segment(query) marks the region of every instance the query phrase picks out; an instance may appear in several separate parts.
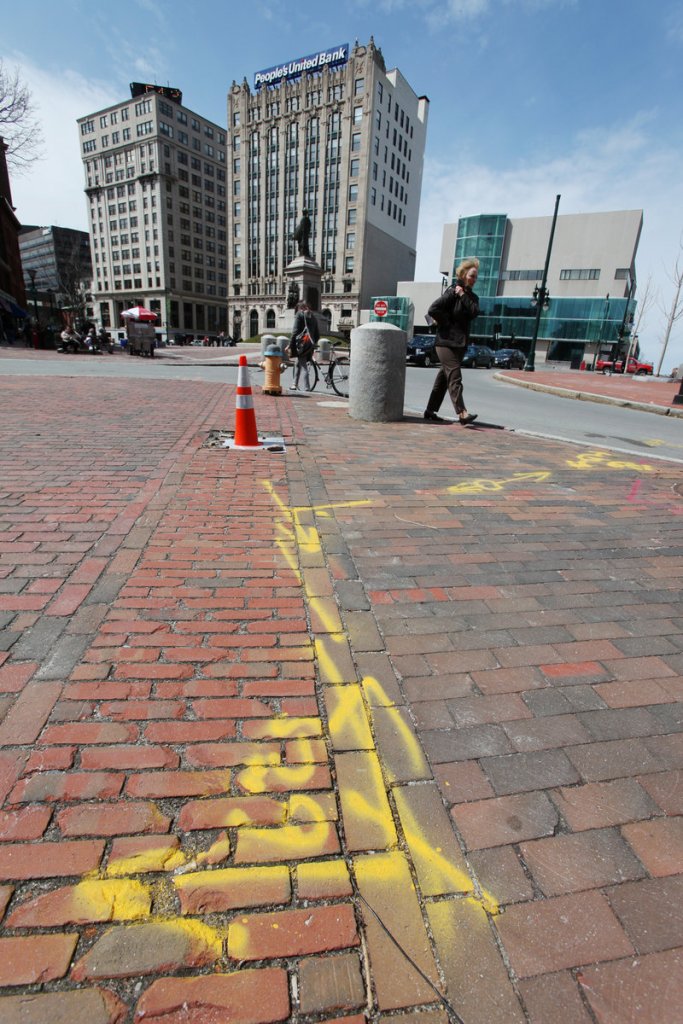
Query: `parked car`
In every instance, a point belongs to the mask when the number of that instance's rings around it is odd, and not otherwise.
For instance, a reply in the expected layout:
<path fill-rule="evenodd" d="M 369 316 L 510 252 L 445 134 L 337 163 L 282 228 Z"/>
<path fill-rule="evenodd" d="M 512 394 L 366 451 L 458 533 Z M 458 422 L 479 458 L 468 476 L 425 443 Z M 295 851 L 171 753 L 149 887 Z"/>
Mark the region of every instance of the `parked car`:
<path fill-rule="evenodd" d="M 494 353 L 494 364 L 496 367 L 509 368 L 514 368 L 523 369 L 526 362 L 526 356 L 521 350 L 509 348 L 505 348 L 499 350 Z"/>
<path fill-rule="evenodd" d="M 469 345 L 462 360 L 462 367 L 481 367 L 490 368 L 493 364 L 495 352 L 487 346 L 481 345 Z"/>
<path fill-rule="evenodd" d="M 631 356 L 628 360 L 625 373 L 639 375 L 653 375 L 653 364 L 648 362 L 644 362 Z M 615 362 L 608 359 L 597 359 L 595 369 L 604 373 L 624 373 L 624 365 L 623 358 Z"/>
<path fill-rule="evenodd" d="M 436 337 L 433 335 L 416 335 L 408 342 L 407 351 L 407 362 L 422 366 L 433 366 L 439 363 L 435 350 Z"/>

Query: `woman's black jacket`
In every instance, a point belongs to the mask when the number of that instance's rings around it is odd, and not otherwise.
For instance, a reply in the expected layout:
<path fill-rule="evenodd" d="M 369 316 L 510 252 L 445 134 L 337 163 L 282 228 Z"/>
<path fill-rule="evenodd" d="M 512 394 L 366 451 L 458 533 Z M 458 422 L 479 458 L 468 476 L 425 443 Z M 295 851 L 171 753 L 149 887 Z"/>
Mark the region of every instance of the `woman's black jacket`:
<path fill-rule="evenodd" d="M 479 301 L 477 296 L 471 289 L 465 288 L 461 281 L 456 282 L 464 289 L 463 294 L 456 294 L 454 286 L 449 287 L 429 306 L 428 315 L 437 323 L 436 345 L 449 348 L 465 348 L 469 342 L 470 328 L 471 322 L 479 315 Z"/>

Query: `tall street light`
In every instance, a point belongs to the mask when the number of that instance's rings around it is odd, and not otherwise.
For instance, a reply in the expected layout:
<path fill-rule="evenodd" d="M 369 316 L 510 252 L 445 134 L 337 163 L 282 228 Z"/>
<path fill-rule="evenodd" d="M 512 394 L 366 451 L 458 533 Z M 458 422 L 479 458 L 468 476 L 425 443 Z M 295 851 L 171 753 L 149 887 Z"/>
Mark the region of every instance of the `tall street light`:
<path fill-rule="evenodd" d="M 536 306 L 536 314 L 532 339 L 529 354 L 524 369 L 528 372 L 535 372 L 535 353 L 542 311 L 549 306 L 549 294 L 546 286 L 549 266 L 558 211 L 561 196 L 557 194 L 543 274 L 541 285 L 534 288 L 532 304 Z"/>

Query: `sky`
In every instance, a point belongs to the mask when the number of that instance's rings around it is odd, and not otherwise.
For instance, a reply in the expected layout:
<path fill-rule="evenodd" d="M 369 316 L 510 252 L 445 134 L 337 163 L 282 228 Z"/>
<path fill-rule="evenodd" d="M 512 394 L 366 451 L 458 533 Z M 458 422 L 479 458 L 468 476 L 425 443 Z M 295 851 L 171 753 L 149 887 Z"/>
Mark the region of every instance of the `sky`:
<path fill-rule="evenodd" d="M 432 0 L 320 0 L 299 6 L 288 0 L 196 0 L 191 6 L 174 0 L 119 0 L 115 5 L 92 0 L 26 0 L 3 14 L 0 60 L 19 71 L 32 92 L 45 137 L 44 158 L 12 183 L 14 204 L 21 223 L 88 228 L 77 118 L 128 98 L 131 80 L 180 87 L 184 105 L 217 123 L 226 124 L 226 94 L 233 81 L 252 83 L 255 71 L 343 43 L 376 41 L 389 69 L 397 67 L 417 94 L 429 97 L 430 105 L 417 245 L 416 281 L 437 281 L 443 224 L 477 213 L 504 213 L 513 218 L 552 215 L 556 194 L 561 195 L 559 214 L 642 208 L 645 222 L 636 263 L 640 299 L 649 281 L 651 300 L 638 327 L 642 355 L 658 364 L 674 291 L 672 279 L 677 259 L 683 272 L 683 9 L 680 0 Z M 683 316 L 673 327 L 662 367 L 664 372 L 683 362 Z"/>

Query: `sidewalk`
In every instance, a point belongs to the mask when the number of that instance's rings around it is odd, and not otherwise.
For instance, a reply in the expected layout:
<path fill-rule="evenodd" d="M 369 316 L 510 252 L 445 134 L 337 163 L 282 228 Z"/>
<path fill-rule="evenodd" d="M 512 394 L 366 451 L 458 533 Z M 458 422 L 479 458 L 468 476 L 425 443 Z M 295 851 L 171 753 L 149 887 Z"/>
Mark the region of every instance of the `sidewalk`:
<path fill-rule="evenodd" d="M 679 465 L 610 454 L 495 430 L 423 423 L 362 424 L 328 395 L 268 398 L 254 387 L 258 429 L 285 437 L 285 454 L 206 447 L 209 431 L 233 429 L 235 389 L 221 383 L 34 377 L 0 377 L 0 794 L 0 1021 L 83 1024 L 317 1021 L 494 1024 L 674 1024 L 683 1020 L 683 931 L 678 907 L 683 889 L 683 619 L 680 590 L 683 481 Z"/>

